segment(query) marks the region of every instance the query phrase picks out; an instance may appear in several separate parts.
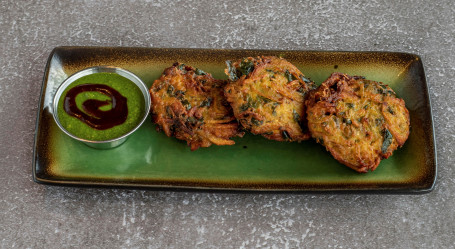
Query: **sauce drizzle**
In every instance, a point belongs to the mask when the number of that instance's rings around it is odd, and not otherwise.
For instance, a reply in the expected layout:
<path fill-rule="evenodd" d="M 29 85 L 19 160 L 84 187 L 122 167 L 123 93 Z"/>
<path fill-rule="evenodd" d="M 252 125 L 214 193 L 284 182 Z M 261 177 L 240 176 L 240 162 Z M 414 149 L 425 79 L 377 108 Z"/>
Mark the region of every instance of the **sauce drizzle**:
<path fill-rule="evenodd" d="M 106 85 L 100 84 L 83 84 L 71 88 L 67 93 L 64 100 L 64 109 L 66 113 L 77 118 L 91 127 L 100 130 L 108 129 L 125 122 L 128 116 L 127 99 L 114 89 Z M 110 100 L 101 100 L 91 99 L 85 100 L 82 104 L 83 111 L 78 108 L 76 104 L 76 98 L 78 94 L 88 91 L 95 91 L 110 97 Z M 111 109 L 106 111 L 100 110 L 101 107 L 109 104 L 113 105 Z"/>

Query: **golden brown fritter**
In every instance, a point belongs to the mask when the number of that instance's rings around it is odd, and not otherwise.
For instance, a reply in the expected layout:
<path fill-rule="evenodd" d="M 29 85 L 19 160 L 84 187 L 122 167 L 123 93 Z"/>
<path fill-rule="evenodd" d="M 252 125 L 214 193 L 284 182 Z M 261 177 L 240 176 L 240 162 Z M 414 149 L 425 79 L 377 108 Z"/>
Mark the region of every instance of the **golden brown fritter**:
<path fill-rule="evenodd" d="M 363 77 L 357 76 L 352 77 L 342 73 L 334 73 L 315 90 L 311 91 L 306 101 L 308 126 L 313 138 L 325 146 L 338 161 L 359 172 L 366 172 L 375 170 L 381 160 L 392 155 L 393 151 L 404 144 L 410 134 L 410 120 L 409 113 L 405 106 L 404 100 L 397 98 L 394 91 L 390 87 L 378 82 L 367 80 Z"/>
<path fill-rule="evenodd" d="M 309 90 L 314 89 L 314 83 L 307 78 L 293 65 L 284 59 L 271 56 L 263 56 L 254 58 L 250 57 L 234 62 L 227 61 L 228 68 L 224 71 L 229 77 L 230 81 L 225 88 L 225 94 L 234 111 L 234 115 L 244 128 L 254 134 L 259 134 L 269 139 L 280 141 L 299 141 L 309 139 L 310 135 L 306 127 L 304 113 L 304 99 Z"/>
<path fill-rule="evenodd" d="M 152 115 L 154 122 L 158 125 L 158 129 L 164 131 L 167 136 L 174 136 L 179 139 L 186 140 L 192 151 L 202 147 L 208 147 L 212 144 L 219 145 L 233 145 L 234 141 L 229 138 L 244 135 L 239 130 L 239 126 L 233 115 L 231 108 L 224 98 L 223 91 L 226 81 L 214 79 L 211 75 L 201 70 L 180 63 L 176 63 L 171 67 L 167 68 L 159 79 L 155 80 L 150 90 L 152 105 Z"/>

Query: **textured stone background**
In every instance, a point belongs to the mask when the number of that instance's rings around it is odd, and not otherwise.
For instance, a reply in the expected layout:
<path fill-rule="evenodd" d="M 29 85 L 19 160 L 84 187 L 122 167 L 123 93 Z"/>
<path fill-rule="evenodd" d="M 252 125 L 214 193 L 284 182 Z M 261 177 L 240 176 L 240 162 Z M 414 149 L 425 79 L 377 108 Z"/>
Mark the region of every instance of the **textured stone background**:
<path fill-rule="evenodd" d="M 330 248 L 453 248 L 455 239 L 455 191 L 454 154 L 455 94 L 452 80 L 455 76 L 454 38 L 455 34 L 455 2 L 450 0 L 440 1 L 400 1 L 368 0 L 355 2 L 343 0 L 301 2 L 295 1 L 192 1 L 145 1 L 101 0 L 71 1 L 33 0 L 25 1 L 1 0 L 0 6 L 0 248 L 59 248 L 63 247 L 96 248 L 163 248 L 167 247 L 176 248 L 288 248 L 303 247 Z M 31 176 L 32 148 L 39 94 L 46 60 L 53 47 L 63 45 L 223 48 L 298 49 L 305 50 L 370 50 L 410 52 L 420 54 L 425 65 L 433 108 L 439 167 L 438 181 L 434 192 L 419 196 L 391 195 L 263 194 L 154 191 L 115 189 L 87 189 L 39 185 L 33 182 Z"/>

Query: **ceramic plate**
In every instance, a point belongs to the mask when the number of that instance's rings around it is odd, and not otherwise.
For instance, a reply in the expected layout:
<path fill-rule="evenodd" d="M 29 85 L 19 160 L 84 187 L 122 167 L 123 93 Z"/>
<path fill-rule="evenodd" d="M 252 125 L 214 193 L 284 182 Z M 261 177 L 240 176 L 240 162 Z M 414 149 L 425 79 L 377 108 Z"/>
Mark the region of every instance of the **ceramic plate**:
<path fill-rule="evenodd" d="M 33 171 L 34 180 L 40 183 L 99 186 L 209 189 L 226 190 L 309 191 L 364 191 L 420 193 L 432 190 L 436 176 L 436 161 L 431 109 L 422 62 L 418 56 L 405 53 L 375 52 L 340 52 L 240 50 L 187 49 L 134 48 L 60 47 L 53 50 L 46 66 L 38 112 L 34 150 Z M 248 133 L 242 138 L 235 138 L 235 146 L 214 146 L 191 152 L 186 143 L 156 131 L 150 119 L 120 147 L 110 150 L 97 150 L 73 140 L 58 129 L 52 117 L 51 103 L 57 87 L 70 75 L 84 68 L 101 65 L 117 66 L 135 73 L 150 87 L 154 80 L 158 78 L 164 69 L 177 61 L 200 68 L 218 78 L 227 79 L 224 74 L 225 60 L 258 55 L 269 55 L 282 56 L 294 64 L 306 75 L 319 84 L 333 72 L 364 76 L 368 79 L 383 82 L 391 86 L 405 102 L 411 117 L 411 133 L 407 142 L 388 159 L 382 161 L 376 171 L 365 174 L 360 174 L 338 163 L 324 148 L 311 140 L 298 143 L 292 143 L 271 141 Z"/>

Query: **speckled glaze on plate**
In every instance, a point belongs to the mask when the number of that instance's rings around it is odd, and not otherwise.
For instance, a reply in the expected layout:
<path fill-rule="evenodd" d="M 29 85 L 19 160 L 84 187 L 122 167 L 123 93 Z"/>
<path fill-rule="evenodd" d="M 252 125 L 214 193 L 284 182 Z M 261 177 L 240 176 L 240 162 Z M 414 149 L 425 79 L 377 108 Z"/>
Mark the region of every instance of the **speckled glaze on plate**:
<path fill-rule="evenodd" d="M 433 190 L 437 170 L 431 109 L 423 66 L 419 57 L 413 54 L 385 52 L 342 52 L 242 50 L 187 49 L 85 47 L 59 47 L 52 51 L 45 70 L 36 127 L 33 167 L 33 177 L 36 182 L 57 184 L 125 187 L 180 188 L 232 190 L 299 191 L 352 191 L 414 193 L 423 193 Z M 405 145 L 396 151 L 392 157 L 383 161 L 374 172 L 360 174 L 340 164 L 321 146 L 311 140 L 298 143 L 291 143 L 271 141 L 259 136 L 247 134 L 242 138 L 236 138 L 235 146 L 214 146 L 191 152 L 186 143 L 156 131 L 150 119 L 120 147 L 109 150 L 97 150 L 73 140 L 60 131 L 52 118 L 51 107 L 53 96 L 58 86 L 73 73 L 88 67 L 107 65 L 121 67 L 134 73 L 141 78 L 148 87 L 158 78 L 164 69 L 176 61 L 200 68 L 218 78 L 226 79 L 224 72 L 225 60 L 258 55 L 269 55 L 282 56 L 298 67 L 304 74 L 319 84 L 333 72 L 364 76 L 371 80 L 380 81 L 390 85 L 405 102 L 411 117 L 411 134 Z"/>

